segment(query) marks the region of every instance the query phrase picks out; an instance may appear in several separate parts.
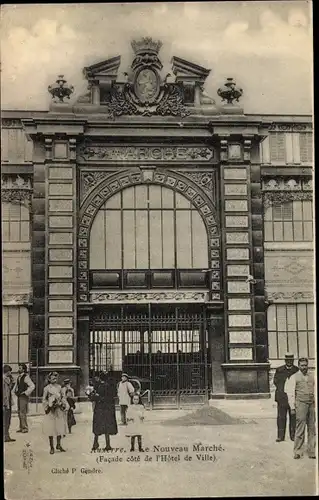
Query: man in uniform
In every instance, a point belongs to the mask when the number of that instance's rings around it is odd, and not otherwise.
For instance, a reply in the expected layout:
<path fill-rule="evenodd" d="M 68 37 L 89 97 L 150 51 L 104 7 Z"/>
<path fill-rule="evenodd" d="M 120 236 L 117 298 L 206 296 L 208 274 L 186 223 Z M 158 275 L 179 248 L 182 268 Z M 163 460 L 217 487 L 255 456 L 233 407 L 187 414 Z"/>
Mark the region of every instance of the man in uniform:
<path fill-rule="evenodd" d="M 290 439 L 294 441 L 296 423 L 295 414 L 292 414 L 289 406 L 287 394 L 284 389 L 286 381 L 289 378 L 298 371 L 298 367 L 294 363 L 294 355 L 289 353 L 285 355 L 285 364 L 277 368 L 274 377 L 274 384 L 276 388 L 275 395 L 275 400 L 277 403 L 277 437 L 276 442 L 281 442 L 285 440 L 286 425 L 287 419 L 287 413 L 289 413 L 289 429 Z"/>
<path fill-rule="evenodd" d="M 306 427 L 308 428 L 308 457 L 315 460 L 316 431 L 315 414 L 315 385 L 314 374 L 308 371 L 308 358 L 300 358 L 298 363 L 299 371 L 292 376 L 286 381 L 285 390 L 286 390 L 291 411 L 296 417 L 296 428 L 294 444 L 294 459 L 300 459 L 302 455 L 302 449 L 304 444 Z"/>

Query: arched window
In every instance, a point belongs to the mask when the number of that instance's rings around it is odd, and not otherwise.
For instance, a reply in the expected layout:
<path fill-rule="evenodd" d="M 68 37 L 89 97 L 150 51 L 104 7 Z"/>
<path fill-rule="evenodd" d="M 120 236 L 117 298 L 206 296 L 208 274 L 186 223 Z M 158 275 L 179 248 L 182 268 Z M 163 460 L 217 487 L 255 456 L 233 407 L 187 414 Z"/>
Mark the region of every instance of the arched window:
<path fill-rule="evenodd" d="M 208 267 L 208 241 L 206 228 L 202 218 L 197 209 L 182 195 L 168 188 L 154 185 L 140 185 L 127 188 L 111 197 L 101 208 L 96 216 L 91 229 L 90 240 L 90 270 L 149 270 L 156 269 L 160 270 L 169 269 L 200 269 Z"/>

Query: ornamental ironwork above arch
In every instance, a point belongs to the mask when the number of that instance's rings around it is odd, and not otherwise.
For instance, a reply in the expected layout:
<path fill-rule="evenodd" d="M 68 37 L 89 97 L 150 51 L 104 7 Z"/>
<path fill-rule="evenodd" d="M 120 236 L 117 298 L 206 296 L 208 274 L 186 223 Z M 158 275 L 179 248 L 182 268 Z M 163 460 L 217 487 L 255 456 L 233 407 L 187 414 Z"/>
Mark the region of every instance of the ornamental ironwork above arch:
<path fill-rule="evenodd" d="M 209 247 L 209 253 L 211 273 L 211 288 L 217 291 L 220 290 L 220 237 L 219 222 L 215 204 L 209 198 L 202 188 L 195 184 L 191 179 L 172 171 L 168 170 L 163 171 L 156 169 L 156 170 L 145 167 L 138 171 L 126 170 L 109 177 L 97 185 L 90 195 L 84 203 L 80 211 L 79 225 L 78 230 L 78 300 L 86 303 L 89 299 L 89 240 L 91 227 L 94 219 L 97 213 L 102 206 L 111 196 L 124 189 L 135 185 L 148 184 L 160 185 L 176 191 L 183 195 L 196 207 L 204 222 L 207 232 Z"/>

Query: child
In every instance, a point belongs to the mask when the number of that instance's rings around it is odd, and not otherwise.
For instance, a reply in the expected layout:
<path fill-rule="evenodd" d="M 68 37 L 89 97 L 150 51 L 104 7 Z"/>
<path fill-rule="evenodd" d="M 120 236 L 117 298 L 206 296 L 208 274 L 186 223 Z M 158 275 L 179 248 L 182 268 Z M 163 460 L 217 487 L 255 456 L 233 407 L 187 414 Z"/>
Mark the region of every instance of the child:
<path fill-rule="evenodd" d="M 132 399 L 132 404 L 128 406 L 127 415 L 127 432 L 126 436 L 131 437 L 131 452 L 135 451 L 135 439 L 137 436 L 138 445 L 140 453 L 145 451 L 142 447 L 142 437 L 144 418 L 144 412 L 145 410 L 140 395 L 134 392 Z"/>

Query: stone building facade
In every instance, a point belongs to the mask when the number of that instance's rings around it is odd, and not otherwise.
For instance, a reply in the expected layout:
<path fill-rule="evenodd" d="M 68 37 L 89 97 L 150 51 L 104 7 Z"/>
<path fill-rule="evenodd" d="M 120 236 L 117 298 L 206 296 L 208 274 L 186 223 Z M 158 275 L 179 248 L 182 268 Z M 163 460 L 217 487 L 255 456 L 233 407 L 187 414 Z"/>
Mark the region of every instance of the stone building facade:
<path fill-rule="evenodd" d="M 132 64 L 121 83 L 119 56 L 83 69 L 89 90 L 72 105 L 63 101 L 74 91 L 61 76 L 49 89 L 54 99 L 48 112 L 3 111 L 2 120 L 3 359 L 17 369 L 17 362 L 29 362 L 40 395 L 46 374 L 53 369 L 72 379 L 79 397 L 95 371 L 111 369 L 117 378 L 123 369 L 141 380 L 151 391 L 153 404 L 180 406 L 217 397 L 269 396 L 271 372 L 290 350 L 297 356 L 308 356 L 313 365 L 315 354 L 313 247 L 312 116 L 247 115 L 237 102 L 243 93 L 231 78 L 218 90 L 219 104 L 203 90 L 209 70 L 174 56 L 171 75 L 163 76 L 159 42 L 143 39 L 132 43 Z"/>

